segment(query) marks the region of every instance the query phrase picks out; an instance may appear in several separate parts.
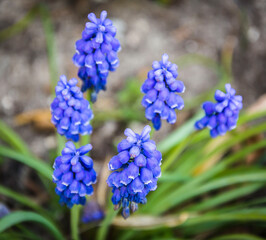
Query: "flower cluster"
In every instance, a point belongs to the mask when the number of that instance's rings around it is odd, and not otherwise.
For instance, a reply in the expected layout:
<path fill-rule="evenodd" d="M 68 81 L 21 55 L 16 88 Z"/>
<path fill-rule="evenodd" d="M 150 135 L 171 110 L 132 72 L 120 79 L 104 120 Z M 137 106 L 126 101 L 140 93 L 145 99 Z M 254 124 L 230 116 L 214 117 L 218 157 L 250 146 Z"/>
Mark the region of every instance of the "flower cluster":
<path fill-rule="evenodd" d="M 96 183 L 96 173 L 93 168 L 93 160 L 89 157 L 85 155 L 89 152 L 92 148 L 91 144 L 85 145 L 78 149 L 76 149 L 75 145 L 71 142 L 67 142 L 64 149 L 62 151 L 62 156 L 58 156 L 55 160 L 54 167 L 53 180 L 56 184 L 56 192 L 60 197 L 60 203 L 64 203 L 70 208 L 75 204 L 80 204 L 84 205 L 86 201 L 86 195 L 93 195 L 93 189 L 92 184 Z"/>
<path fill-rule="evenodd" d="M 79 141 L 79 134 L 85 135 L 92 133 L 92 126 L 90 125 L 90 121 L 93 117 L 92 109 L 91 111 L 90 106 L 90 102 L 83 98 L 83 95 L 80 89 L 76 84 L 78 83 L 78 79 L 72 78 L 68 82 L 66 76 L 62 75 L 55 89 L 56 96 L 51 105 L 52 123 L 56 126 L 57 130 L 60 135 L 64 135 L 65 137 L 74 141 Z"/>
<path fill-rule="evenodd" d="M 103 211 L 99 205 L 96 201 L 90 200 L 92 201 L 87 202 L 85 206 L 84 207 L 82 217 L 82 222 L 84 223 L 88 223 L 96 221 L 98 221 L 104 218 L 104 216 L 105 216 Z"/>
<path fill-rule="evenodd" d="M 91 101 L 95 102 L 97 97 L 97 93 L 101 90 L 105 90 L 107 78 L 109 71 L 114 71 L 119 65 L 119 61 L 117 53 L 120 49 L 120 42 L 115 37 L 116 33 L 116 29 L 113 25 L 112 21 L 107 18 L 107 11 L 102 11 L 99 20 L 93 12 L 88 15 L 89 22 L 86 23 L 86 27 L 82 33 L 82 38 L 76 42 L 76 52 L 73 57 L 73 63 L 79 67 L 78 75 L 83 81 L 82 91 L 86 91 L 88 89 L 92 89 L 91 97 Z"/>
<path fill-rule="evenodd" d="M 161 126 L 161 119 L 166 119 L 168 123 L 173 124 L 176 122 L 176 116 L 175 109 L 181 110 L 184 106 L 184 102 L 182 98 L 177 93 L 182 93 L 185 91 L 185 87 L 182 81 L 176 80 L 178 74 L 177 69 L 177 65 L 170 62 L 167 54 L 162 54 L 162 61 L 154 61 L 152 67 L 154 68 L 148 72 L 147 78 L 143 84 L 141 90 L 145 95 L 142 100 L 142 105 L 146 108 L 145 113 L 146 118 L 152 121 L 153 125 L 156 130 L 159 130 Z"/>
<path fill-rule="evenodd" d="M 138 208 L 138 203 L 145 204 L 147 200 L 146 196 L 150 191 L 154 191 L 157 187 L 157 180 L 161 174 L 161 169 L 160 167 L 162 156 L 160 152 L 156 148 L 155 142 L 150 139 L 150 133 L 151 129 L 150 126 L 146 126 L 140 135 L 135 133 L 130 129 L 126 129 L 124 133 L 127 137 L 118 144 L 117 149 L 119 153 L 111 159 L 108 166 L 110 170 L 115 171 L 107 178 L 107 183 L 112 189 L 113 194 L 112 201 L 117 210 L 122 204 L 122 216 L 125 218 L 129 217 L 130 211 L 135 212 Z"/>
<path fill-rule="evenodd" d="M 226 93 L 216 89 L 215 97 L 216 103 L 210 102 L 204 102 L 202 107 L 205 112 L 205 116 L 199 120 L 195 124 L 195 128 L 199 130 L 206 127 L 210 128 L 210 133 L 211 137 L 215 138 L 219 135 L 224 135 L 228 131 L 232 130 L 236 127 L 238 118 L 239 116 L 239 112 L 242 108 L 242 96 L 238 95 L 235 95 L 236 91 L 232 88 L 230 84 L 225 84 Z"/>

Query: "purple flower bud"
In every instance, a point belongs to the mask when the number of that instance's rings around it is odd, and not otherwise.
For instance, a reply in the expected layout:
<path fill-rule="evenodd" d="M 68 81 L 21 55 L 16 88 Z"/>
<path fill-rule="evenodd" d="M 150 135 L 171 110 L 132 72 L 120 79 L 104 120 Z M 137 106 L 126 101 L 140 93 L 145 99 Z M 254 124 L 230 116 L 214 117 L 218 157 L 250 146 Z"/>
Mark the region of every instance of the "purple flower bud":
<path fill-rule="evenodd" d="M 138 177 L 134 179 L 131 184 L 132 189 L 134 192 L 135 193 L 140 192 L 144 189 L 144 185 L 140 179 L 139 177 Z"/>
<path fill-rule="evenodd" d="M 118 160 L 123 164 L 125 164 L 129 161 L 130 157 L 130 156 L 129 152 L 125 150 L 125 151 L 120 152 L 117 156 Z"/>
<path fill-rule="evenodd" d="M 137 158 L 135 157 L 139 156 L 140 152 L 140 148 L 138 146 L 135 146 L 131 147 L 131 148 L 129 152 L 130 158 Z"/>
<path fill-rule="evenodd" d="M 132 144 L 125 139 L 124 139 L 118 144 L 117 148 L 119 153 L 120 151 L 121 153 L 121 151 L 129 149 L 132 145 Z"/>
<path fill-rule="evenodd" d="M 142 168 L 140 172 L 140 177 L 141 181 L 145 184 L 147 184 L 151 182 L 153 178 L 153 174 L 151 170 L 150 172 L 150 170 L 146 168 Z"/>
<path fill-rule="evenodd" d="M 113 156 L 115 157 L 112 157 L 108 165 L 110 171 L 111 170 L 115 170 L 119 169 L 122 165 L 121 161 L 120 161 L 118 156 Z"/>

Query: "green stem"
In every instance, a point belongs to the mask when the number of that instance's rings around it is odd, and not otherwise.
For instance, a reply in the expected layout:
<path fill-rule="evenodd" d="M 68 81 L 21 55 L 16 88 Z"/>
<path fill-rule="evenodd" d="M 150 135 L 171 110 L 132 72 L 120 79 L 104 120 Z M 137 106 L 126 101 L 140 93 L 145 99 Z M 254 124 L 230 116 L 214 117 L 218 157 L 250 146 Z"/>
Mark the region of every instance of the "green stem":
<path fill-rule="evenodd" d="M 79 240 L 79 231 L 78 227 L 79 221 L 79 216 L 80 206 L 76 205 L 74 205 L 71 209 L 70 215 L 71 227 L 71 239 L 74 240 Z"/>

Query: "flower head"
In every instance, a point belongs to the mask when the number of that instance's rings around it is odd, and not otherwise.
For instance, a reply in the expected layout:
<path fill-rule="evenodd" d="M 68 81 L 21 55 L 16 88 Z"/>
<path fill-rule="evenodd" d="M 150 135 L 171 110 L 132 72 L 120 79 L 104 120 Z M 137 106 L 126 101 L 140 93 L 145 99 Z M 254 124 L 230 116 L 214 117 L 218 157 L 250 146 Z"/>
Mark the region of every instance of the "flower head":
<path fill-rule="evenodd" d="M 92 126 L 90 125 L 90 121 L 93 117 L 92 109 L 91 111 L 90 106 L 90 102 L 83 98 L 83 95 L 79 87 L 75 85 L 78 83 L 78 79 L 72 78 L 68 82 L 66 76 L 62 75 L 55 89 L 56 96 L 51 105 L 52 123 L 56 126 L 57 130 L 60 135 L 65 135 L 67 139 L 71 139 L 74 141 L 79 141 L 79 134 L 85 135 L 92 133 Z"/>
<path fill-rule="evenodd" d="M 116 29 L 113 25 L 112 21 L 107 18 L 107 12 L 102 10 L 100 18 L 96 18 L 95 13 L 90 13 L 88 16 L 89 22 L 87 22 L 84 30 L 82 33 L 82 38 L 76 42 L 76 52 L 73 57 L 73 61 L 79 68 L 78 76 L 82 79 L 83 82 L 82 91 L 86 91 L 88 89 L 92 90 L 91 96 L 91 100 L 95 103 L 97 97 L 97 93 L 101 90 L 106 90 L 106 83 L 109 71 L 114 71 L 119 65 L 119 60 L 117 54 L 117 52 L 121 49 L 119 41 L 115 37 L 116 33 Z"/>
<path fill-rule="evenodd" d="M 93 161 L 90 157 L 85 155 L 93 148 L 90 143 L 78 149 L 76 149 L 75 145 L 71 142 L 67 142 L 64 149 L 62 151 L 62 156 L 58 156 L 55 160 L 54 167 L 53 180 L 56 184 L 56 192 L 60 197 L 60 203 L 64 203 L 70 208 L 75 204 L 80 204 L 84 205 L 86 201 L 86 195 L 93 195 L 93 189 L 92 184 L 96 183 L 96 173 L 93 167 Z"/>
<path fill-rule="evenodd" d="M 207 127 L 210 129 L 210 133 L 211 137 L 215 138 L 219 135 L 224 135 L 228 131 L 232 130 L 236 127 L 238 118 L 239 116 L 239 112 L 242 108 L 242 96 L 238 95 L 235 95 L 236 91 L 232 88 L 230 84 L 225 84 L 226 93 L 216 89 L 215 96 L 216 103 L 206 101 L 208 102 L 203 103 L 202 107 L 205 112 L 205 116 L 199 120 L 195 124 L 195 128 L 199 130 Z"/>
<path fill-rule="evenodd" d="M 91 222 L 98 221 L 104 218 L 104 216 L 105 216 L 103 211 L 99 205 L 96 201 L 90 200 L 92 201 L 87 202 L 85 206 L 84 207 L 83 211 L 82 220 L 83 223 L 87 223 Z"/>
<path fill-rule="evenodd" d="M 177 93 L 182 93 L 185 91 L 185 87 L 182 81 L 176 80 L 178 74 L 177 69 L 177 65 L 170 62 L 167 54 L 162 54 L 162 61 L 154 61 L 152 66 L 152 70 L 148 72 L 147 79 L 143 84 L 141 90 L 145 95 L 142 100 L 142 105 L 146 108 L 145 113 L 146 118 L 152 121 L 153 125 L 156 130 L 159 130 L 161 126 L 161 119 L 166 119 L 168 123 L 173 124 L 176 122 L 176 116 L 175 109 L 180 110 L 184 108 L 184 102 L 182 98 Z"/>
<path fill-rule="evenodd" d="M 111 159 L 108 165 L 110 170 L 115 171 L 107 178 L 107 183 L 112 189 L 113 194 L 112 201 L 117 210 L 122 204 L 122 216 L 125 218 L 129 217 L 130 211 L 135 212 L 138 208 L 138 203 L 145 204 L 147 200 L 146 195 L 151 191 L 157 190 L 157 180 L 161 174 L 161 170 L 160 166 L 162 158 L 161 153 L 156 149 L 156 145 L 154 141 L 150 140 L 150 136 L 149 134 L 151 130 L 150 126 L 146 126 L 140 135 L 127 128 L 124 133 L 127 137 L 118 144 L 117 149 L 119 153 Z"/>

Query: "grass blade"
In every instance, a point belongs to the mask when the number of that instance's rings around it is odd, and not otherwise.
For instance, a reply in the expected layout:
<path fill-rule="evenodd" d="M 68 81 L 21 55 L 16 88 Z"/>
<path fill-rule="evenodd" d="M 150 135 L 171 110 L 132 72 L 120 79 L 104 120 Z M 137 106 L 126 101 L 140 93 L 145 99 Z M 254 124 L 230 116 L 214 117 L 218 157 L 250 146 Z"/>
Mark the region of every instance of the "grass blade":
<path fill-rule="evenodd" d="M 30 156 L 24 155 L 4 146 L 0 146 L 0 156 L 7 157 L 18 161 L 34 169 L 39 173 L 50 180 L 52 180 L 52 176 L 53 172 L 51 167 L 46 163 L 45 162 L 38 159 Z"/>
<path fill-rule="evenodd" d="M 237 212 L 220 214 L 210 215 L 205 215 L 192 218 L 188 219 L 182 226 L 183 227 L 191 226 L 196 224 L 200 224 L 206 222 L 229 222 L 234 221 L 241 222 L 245 222 L 260 221 L 265 222 L 266 220 L 266 209 L 264 208 L 257 208 L 255 209 L 247 209 Z"/>
<path fill-rule="evenodd" d="M 4 195 L 5 196 L 13 199 L 20 203 L 37 211 L 43 214 L 45 214 L 45 211 L 35 202 L 29 198 L 22 195 L 7 188 L 1 185 L 0 186 L 0 195 Z"/>
<path fill-rule="evenodd" d="M 0 138 L 7 143 L 16 150 L 24 154 L 29 154 L 30 152 L 26 144 L 7 124 L 0 120 Z"/>
<path fill-rule="evenodd" d="M 262 184 L 258 183 L 260 184 L 255 184 L 247 185 L 225 192 L 224 191 L 220 194 L 217 196 L 207 199 L 203 201 L 198 204 L 194 204 L 193 206 L 183 209 L 183 211 L 203 211 L 216 207 L 225 203 L 233 200 L 250 194 L 256 191 L 266 184 Z"/>
<path fill-rule="evenodd" d="M 230 234 L 228 235 L 224 235 L 219 237 L 213 238 L 211 239 L 214 240 L 263 240 L 265 239 L 254 235 L 248 234 Z"/>
<path fill-rule="evenodd" d="M 167 195 L 164 195 L 160 200 L 160 201 L 155 202 L 153 206 L 152 205 L 152 210 L 153 214 L 159 214 L 174 206 L 181 200 L 178 199 L 182 198 L 183 194 L 188 192 L 186 191 L 192 191 L 192 188 L 197 188 L 196 186 L 216 175 L 221 172 L 227 167 L 231 164 L 235 162 L 245 156 L 249 153 L 261 148 L 264 148 L 266 145 L 266 140 L 264 140 L 249 146 L 234 154 L 225 159 L 218 164 L 207 172 L 205 172 L 182 186 L 176 190 L 173 191 Z"/>
<path fill-rule="evenodd" d="M 33 212 L 22 211 L 18 211 L 10 214 L 1 219 L 0 220 L 0 233 L 4 232 L 7 229 L 19 223 L 30 221 L 38 222 L 39 223 L 46 227 L 48 229 L 49 229 L 56 239 L 60 240 L 64 240 L 65 239 L 58 229 L 57 228 L 52 222 L 40 215 Z"/>

